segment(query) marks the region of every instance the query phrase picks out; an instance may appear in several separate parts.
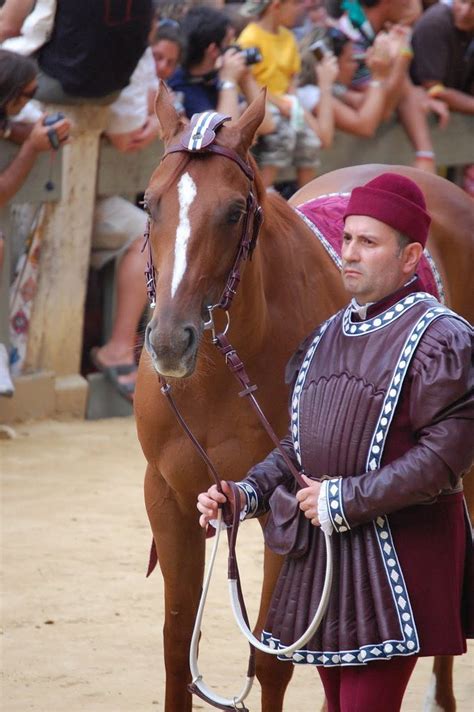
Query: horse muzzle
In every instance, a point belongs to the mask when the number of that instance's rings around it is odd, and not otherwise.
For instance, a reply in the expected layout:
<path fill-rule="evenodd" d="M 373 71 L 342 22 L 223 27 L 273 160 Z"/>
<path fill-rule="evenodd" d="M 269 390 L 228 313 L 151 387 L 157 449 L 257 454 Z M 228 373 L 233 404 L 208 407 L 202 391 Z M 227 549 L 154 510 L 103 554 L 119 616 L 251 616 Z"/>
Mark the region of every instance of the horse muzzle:
<path fill-rule="evenodd" d="M 150 322 L 146 327 L 145 338 L 145 347 L 151 358 L 155 370 L 161 375 L 166 377 L 181 378 L 191 376 L 195 368 L 199 339 L 198 329 L 193 324 L 186 324 L 174 327 L 171 331 L 160 330 Z"/>

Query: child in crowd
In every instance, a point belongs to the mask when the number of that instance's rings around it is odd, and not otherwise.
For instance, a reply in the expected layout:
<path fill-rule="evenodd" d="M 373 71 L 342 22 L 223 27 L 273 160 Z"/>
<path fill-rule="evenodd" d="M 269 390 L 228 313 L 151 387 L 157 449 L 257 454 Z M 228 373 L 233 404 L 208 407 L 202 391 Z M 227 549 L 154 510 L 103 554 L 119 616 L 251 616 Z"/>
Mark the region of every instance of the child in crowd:
<path fill-rule="evenodd" d="M 331 86 L 337 72 L 335 61 L 329 60 L 321 65 L 319 76 L 321 94 L 317 119 L 302 108 L 296 93 L 296 79 L 301 67 L 299 51 L 293 33 L 288 29 L 297 24 L 302 7 L 300 0 L 246 0 L 241 11 L 245 16 L 257 18 L 248 24 L 238 38 L 238 45 L 242 48 L 257 47 L 263 59 L 252 66 L 252 72 L 259 85 L 266 86 L 276 128 L 274 132 L 260 138 L 255 150 L 264 183 L 268 188 L 274 183 L 279 170 L 292 166 L 296 168 L 298 185 L 302 186 L 316 176 L 315 167 L 320 146 L 326 147 L 331 146 L 334 130 L 331 95 Z"/>
<path fill-rule="evenodd" d="M 156 74 L 158 78 L 166 82 L 175 71 L 181 60 L 183 47 L 179 31 L 179 23 L 171 19 L 164 19 L 159 21 L 150 39 L 150 44 L 153 56 L 155 62 Z"/>

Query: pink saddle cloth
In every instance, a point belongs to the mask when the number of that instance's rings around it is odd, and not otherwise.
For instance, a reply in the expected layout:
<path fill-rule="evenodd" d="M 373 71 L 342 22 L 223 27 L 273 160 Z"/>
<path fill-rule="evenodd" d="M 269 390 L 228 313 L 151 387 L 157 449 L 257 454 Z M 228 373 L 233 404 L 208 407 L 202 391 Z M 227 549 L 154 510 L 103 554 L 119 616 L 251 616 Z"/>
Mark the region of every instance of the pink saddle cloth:
<path fill-rule="evenodd" d="M 349 198 L 349 194 L 332 194 L 322 196 L 298 206 L 297 210 L 322 243 L 336 264 L 341 268 L 341 257 L 343 226 L 343 217 Z M 417 271 L 419 277 L 423 284 L 424 290 L 442 301 L 442 286 L 439 281 L 439 276 L 435 275 L 433 271 L 434 264 L 431 257 L 425 252 L 420 261 Z"/>

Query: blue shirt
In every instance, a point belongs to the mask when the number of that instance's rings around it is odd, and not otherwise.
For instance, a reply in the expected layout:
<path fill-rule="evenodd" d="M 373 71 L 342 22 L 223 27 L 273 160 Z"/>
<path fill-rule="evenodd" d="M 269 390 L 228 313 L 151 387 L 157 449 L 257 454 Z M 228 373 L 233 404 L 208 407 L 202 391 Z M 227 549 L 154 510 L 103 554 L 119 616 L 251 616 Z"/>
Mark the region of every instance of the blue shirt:
<path fill-rule="evenodd" d="M 187 117 L 191 118 L 193 114 L 209 110 L 215 110 L 217 106 L 219 94 L 219 82 L 217 74 L 211 74 L 203 76 L 190 76 L 183 68 L 179 67 L 174 73 L 168 81 L 169 87 L 177 94 L 183 105 Z"/>

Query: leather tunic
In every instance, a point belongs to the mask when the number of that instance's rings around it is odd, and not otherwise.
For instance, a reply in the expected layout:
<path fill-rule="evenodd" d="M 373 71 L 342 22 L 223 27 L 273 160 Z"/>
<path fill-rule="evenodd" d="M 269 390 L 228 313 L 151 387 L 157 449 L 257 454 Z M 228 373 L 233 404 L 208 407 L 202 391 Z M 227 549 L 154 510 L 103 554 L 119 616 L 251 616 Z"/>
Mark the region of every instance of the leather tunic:
<path fill-rule="evenodd" d="M 293 654 L 292 661 L 326 666 L 364 664 L 373 660 L 413 654 L 457 654 L 465 651 L 465 558 L 473 553 L 464 518 L 461 475 L 470 467 L 474 455 L 472 375 L 471 365 L 472 335 L 469 325 L 426 293 L 413 291 L 416 283 L 372 307 L 365 322 L 354 318 L 349 307 L 334 316 L 308 337 L 289 363 L 286 377 L 293 382 L 290 434 L 282 443 L 290 456 L 311 478 L 331 478 L 327 488 L 327 505 L 335 531 L 332 535 L 334 576 L 328 609 L 320 628 L 304 649 Z M 309 526 L 309 544 L 302 556 L 287 556 L 277 583 L 263 637 L 272 646 L 287 646 L 300 636 L 310 623 L 321 595 L 326 561 L 324 537 L 318 527 Z M 295 483 L 276 450 L 245 477 L 246 491 L 255 493 L 252 516 L 274 507 L 278 511 L 277 490 L 281 485 L 294 494 Z M 433 592 L 431 616 L 429 601 L 419 599 L 426 585 L 417 578 L 429 576 L 434 589 L 439 588 L 439 602 Z M 450 550 L 439 566 L 440 551 L 428 551 L 427 543 Z M 437 620 L 441 606 L 446 623 L 440 627 Z M 294 515 L 303 518 L 295 498 Z M 444 609 L 446 599 L 454 603 L 448 611 Z M 409 560 L 418 561 L 416 572 Z M 448 599 L 442 590 L 450 586 Z M 421 631 L 416 618 L 422 618 Z"/>

